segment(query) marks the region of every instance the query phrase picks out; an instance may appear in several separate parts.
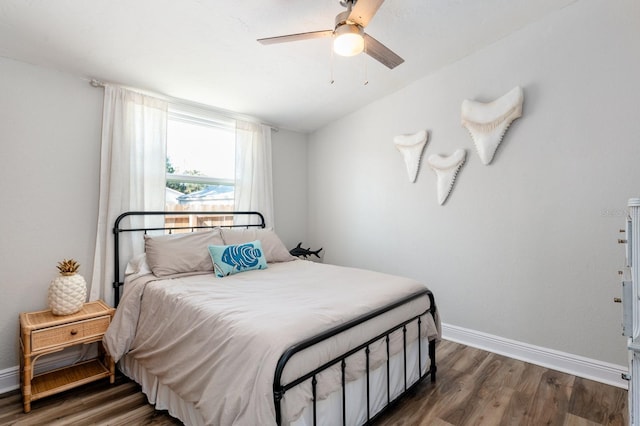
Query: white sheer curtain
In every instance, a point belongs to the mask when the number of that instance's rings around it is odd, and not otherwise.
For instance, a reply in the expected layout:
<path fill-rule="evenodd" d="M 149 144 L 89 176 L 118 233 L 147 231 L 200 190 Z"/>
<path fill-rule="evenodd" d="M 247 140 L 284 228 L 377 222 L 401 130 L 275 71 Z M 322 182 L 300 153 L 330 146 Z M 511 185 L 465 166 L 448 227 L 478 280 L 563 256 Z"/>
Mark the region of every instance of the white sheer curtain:
<path fill-rule="evenodd" d="M 114 261 L 113 247 L 114 239 L 112 230 L 115 220 L 122 212 L 140 210 L 164 210 L 166 153 L 167 116 L 168 104 L 164 101 L 115 86 L 105 85 L 102 132 L 99 211 L 93 273 L 89 295 L 90 300 L 101 298 L 113 306 L 113 292 L 112 283 L 120 277 L 113 277 Z M 133 237 L 133 234 L 122 234 L 121 253 L 125 259 L 142 249 L 141 236 Z"/>
<path fill-rule="evenodd" d="M 235 210 L 242 211 L 259 211 L 264 215 L 266 226 L 273 227 L 273 196 L 272 173 L 271 132 L 271 126 L 248 122 L 236 121 L 236 144 L 235 185 Z"/>

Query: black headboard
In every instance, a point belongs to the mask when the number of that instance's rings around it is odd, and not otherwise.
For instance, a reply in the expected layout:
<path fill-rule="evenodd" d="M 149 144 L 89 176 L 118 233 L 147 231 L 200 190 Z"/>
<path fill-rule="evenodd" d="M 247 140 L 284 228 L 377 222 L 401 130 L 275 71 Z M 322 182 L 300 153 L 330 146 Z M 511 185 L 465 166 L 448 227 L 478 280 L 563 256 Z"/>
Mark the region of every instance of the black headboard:
<path fill-rule="evenodd" d="M 113 229 L 114 237 L 114 280 L 113 284 L 114 292 L 114 304 L 117 308 L 120 298 L 120 290 L 125 281 L 120 276 L 120 234 L 124 232 L 139 232 L 146 233 L 150 231 L 163 231 L 170 234 L 176 232 L 193 232 L 197 230 L 214 228 L 218 227 L 229 228 L 265 228 L 265 222 L 264 217 L 260 212 L 252 211 L 130 211 L 122 214 L 115 220 Z M 195 225 L 190 223 L 186 225 L 177 223 L 157 227 L 145 227 L 121 226 L 121 222 L 126 218 L 133 216 L 143 217 L 160 216 L 177 216 L 189 218 L 197 218 L 206 220 L 197 220 Z M 242 224 L 235 223 L 237 219 L 242 219 Z M 225 218 L 230 220 L 226 223 Z M 223 220 L 216 220 L 218 218 Z"/>

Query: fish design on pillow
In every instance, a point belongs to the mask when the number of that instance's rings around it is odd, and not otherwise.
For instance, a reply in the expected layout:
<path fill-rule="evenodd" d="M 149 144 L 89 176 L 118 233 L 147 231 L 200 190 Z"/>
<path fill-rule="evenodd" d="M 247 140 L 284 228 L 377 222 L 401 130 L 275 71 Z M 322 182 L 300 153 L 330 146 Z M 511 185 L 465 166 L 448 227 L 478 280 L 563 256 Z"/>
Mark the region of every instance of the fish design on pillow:
<path fill-rule="evenodd" d="M 252 243 L 227 247 L 224 251 L 221 258 L 221 261 L 233 267 L 239 271 L 242 269 L 251 268 L 259 264 L 259 258 L 262 254 L 260 249 L 255 247 Z"/>

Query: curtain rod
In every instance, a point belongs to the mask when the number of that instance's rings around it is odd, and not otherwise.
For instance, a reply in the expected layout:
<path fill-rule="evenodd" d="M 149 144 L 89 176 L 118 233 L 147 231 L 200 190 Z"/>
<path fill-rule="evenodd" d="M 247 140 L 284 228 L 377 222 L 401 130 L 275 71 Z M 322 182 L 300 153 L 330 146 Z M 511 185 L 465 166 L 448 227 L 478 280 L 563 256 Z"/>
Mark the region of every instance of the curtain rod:
<path fill-rule="evenodd" d="M 253 117 L 240 114 L 230 111 L 220 109 L 203 104 L 169 96 L 164 94 L 160 94 L 135 88 L 119 85 L 121 86 L 138 92 L 144 94 L 157 97 L 170 103 L 198 108 L 203 110 L 221 115 L 227 118 L 256 122 L 270 127 L 273 131 L 278 132 L 279 128 L 272 124 L 263 122 Z M 91 86 L 97 88 L 103 88 L 108 84 L 110 84 L 97 79 L 86 79 L 82 79 L 88 81 Z"/>

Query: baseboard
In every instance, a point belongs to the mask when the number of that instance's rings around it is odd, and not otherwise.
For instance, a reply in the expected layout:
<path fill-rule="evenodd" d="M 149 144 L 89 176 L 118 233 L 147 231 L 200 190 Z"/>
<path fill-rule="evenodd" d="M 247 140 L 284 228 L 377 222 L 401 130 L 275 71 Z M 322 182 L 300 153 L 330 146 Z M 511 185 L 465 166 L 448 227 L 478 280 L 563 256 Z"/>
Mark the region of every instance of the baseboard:
<path fill-rule="evenodd" d="M 620 376 L 628 371 L 627 367 L 591 359 L 568 353 L 529 344 L 481 332 L 443 323 L 442 328 L 442 335 L 444 339 L 449 340 L 541 366 L 592 380 L 627 389 L 629 383 Z M 36 364 L 36 374 L 48 370 L 61 367 L 78 361 L 80 357 L 96 356 L 92 354 L 83 354 L 77 349 L 50 355 Z M 19 367 L 15 366 L 0 371 L 0 395 L 19 388 L 20 381 L 19 374 Z"/>
<path fill-rule="evenodd" d="M 534 364 L 555 370 L 622 388 L 628 389 L 628 381 L 621 378 L 622 374 L 629 372 L 627 367 L 596 360 L 572 354 L 517 341 L 481 332 L 447 324 L 442 324 L 442 337 L 445 339 Z"/>
<path fill-rule="evenodd" d="M 84 346 L 74 347 L 64 351 L 45 356 L 38 360 L 35 364 L 34 372 L 37 374 L 50 370 L 63 367 L 74 363 L 86 358 L 96 357 L 97 352 L 96 348 L 91 345 L 82 345 Z M 20 387 L 20 374 L 18 365 L 0 371 L 0 395 L 12 391 Z"/>
<path fill-rule="evenodd" d="M 11 367 L 0 371 L 0 395 L 13 390 L 19 388 L 19 367 Z"/>

